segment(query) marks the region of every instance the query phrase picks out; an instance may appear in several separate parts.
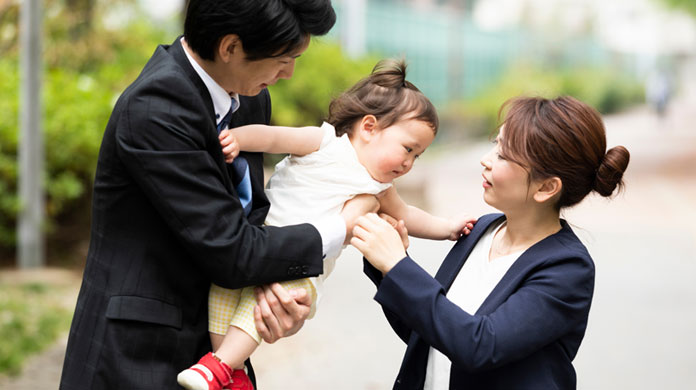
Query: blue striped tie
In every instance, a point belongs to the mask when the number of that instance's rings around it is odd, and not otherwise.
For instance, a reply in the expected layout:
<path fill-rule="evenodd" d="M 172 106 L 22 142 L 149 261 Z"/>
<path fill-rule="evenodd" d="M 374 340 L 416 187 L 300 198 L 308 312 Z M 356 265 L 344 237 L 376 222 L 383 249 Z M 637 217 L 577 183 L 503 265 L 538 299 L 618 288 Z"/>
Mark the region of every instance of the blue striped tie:
<path fill-rule="evenodd" d="M 235 173 L 233 177 L 234 184 L 244 210 L 245 215 L 249 214 L 251 210 L 251 195 L 252 195 L 249 169 L 247 160 L 241 156 L 237 156 L 231 163 Z M 236 99 L 232 98 L 230 109 L 217 126 L 218 133 L 227 128 L 231 120 L 233 113 L 239 105 Z"/>

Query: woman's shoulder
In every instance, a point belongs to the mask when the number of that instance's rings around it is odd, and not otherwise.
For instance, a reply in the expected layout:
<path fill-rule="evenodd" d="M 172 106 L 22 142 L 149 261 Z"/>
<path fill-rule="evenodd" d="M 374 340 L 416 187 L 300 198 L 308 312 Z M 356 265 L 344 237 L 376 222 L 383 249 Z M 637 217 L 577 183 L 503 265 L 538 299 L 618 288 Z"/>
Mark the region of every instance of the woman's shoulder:
<path fill-rule="evenodd" d="M 567 221 L 561 219 L 561 230 L 541 242 L 541 249 L 548 253 L 549 257 L 559 260 L 574 259 L 590 265 L 594 268 L 594 262 L 585 245 L 575 233 Z"/>

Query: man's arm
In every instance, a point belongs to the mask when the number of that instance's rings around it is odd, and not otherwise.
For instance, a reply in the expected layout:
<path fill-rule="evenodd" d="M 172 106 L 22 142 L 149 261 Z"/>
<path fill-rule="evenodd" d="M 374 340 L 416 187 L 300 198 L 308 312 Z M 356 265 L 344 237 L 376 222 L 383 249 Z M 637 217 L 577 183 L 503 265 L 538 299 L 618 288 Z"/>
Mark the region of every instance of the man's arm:
<path fill-rule="evenodd" d="M 235 196 L 219 151 L 220 147 L 210 120 L 201 113 L 206 111 L 203 104 L 195 105 L 189 94 L 166 87 L 180 79 L 178 72 L 170 74 L 160 74 L 159 87 L 148 84 L 147 89 L 133 91 L 116 128 L 116 148 L 130 178 L 134 180 L 167 226 L 187 250 L 193 262 L 215 283 L 225 288 L 236 288 L 316 275 L 323 271 L 322 256 L 322 242 L 316 228 L 308 224 L 283 227 L 261 227 L 250 224 L 245 217 L 239 199 Z"/>

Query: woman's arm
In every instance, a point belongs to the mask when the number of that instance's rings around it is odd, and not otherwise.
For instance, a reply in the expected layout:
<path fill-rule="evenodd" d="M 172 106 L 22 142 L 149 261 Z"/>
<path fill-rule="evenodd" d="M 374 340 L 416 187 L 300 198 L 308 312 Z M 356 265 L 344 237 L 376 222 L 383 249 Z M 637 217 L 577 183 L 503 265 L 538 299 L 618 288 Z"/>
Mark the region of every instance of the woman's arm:
<path fill-rule="evenodd" d="M 399 220 L 403 220 L 410 235 L 416 237 L 421 238 L 441 240 L 447 239 L 456 240 L 463 234 L 468 234 L 476 221 L 476 219 L 464 214 L 455 216 L 449 219 L 434 216 L 416 207 L 406 204 L 398 194 L 394 186 L 386 189 L 383 195 L 378 198 L 380 202 L 380 211 L 393 217 Z"/>
<path fill-rule="evenodd" d="M 445 289 L 440 283 L 408 257 L 398 258 L 405 252 L 396 249 L 400 242 L 398 234 L 386 224 L 369 217 L 359 223 L 351 243 L 362 252 L 369 262 L 385 274 L 379 285 L 375 298 L 382 306 L 385 311 L 393 314 L 403 326 L 411 328 L 432 346 L 444 353 L 453 363 L 469 371 L 485 370 L 503 365 L 525 357 L 558 340 L 565 335 L 584 332 L 593 292 L 594 280 L 594 267 L 589 257 L 575 254 L 556 244 L 551 250 L 568 252 L 566 256 L 558 255 L 527 270 L 519 285 L 509 286 L 515 290 L 493 312 L 483 315 L 473 315 L 466 312 L 447 298 Z M 548 250 L 537 254 L 542 257 Z"/>
<path fill-rule="evenodd" d="M 498 367 L 523 358 L 539 350 L 572 332 L 583 332 L 591 302 L 594 270 L 588 262 L 578 258 L 563 260 L 536 271 L 501 305 L 492 313 L 485 315 L 471 315 L 447 299 L 443 286 L 409 258 L 400 262 L 383 280 L 375 297 L 385 310 L 395 313 L 405 325 L 409 326 L 431 345 L 447 356 L 453 363 L 473 372 Z"/>
<path fill-rule="evenodd" d="M 222 131 L 219 136 L 226 158 L 230 160 L 237 156 L 239 150 L 253 152 L 260 152 L 280 154 L 292 154 L 302 156 L 313 152 L 319 149 L 324 133 L 321 128 L 311 126 L 301 127 L 272 126 L 253 124 Z"/>

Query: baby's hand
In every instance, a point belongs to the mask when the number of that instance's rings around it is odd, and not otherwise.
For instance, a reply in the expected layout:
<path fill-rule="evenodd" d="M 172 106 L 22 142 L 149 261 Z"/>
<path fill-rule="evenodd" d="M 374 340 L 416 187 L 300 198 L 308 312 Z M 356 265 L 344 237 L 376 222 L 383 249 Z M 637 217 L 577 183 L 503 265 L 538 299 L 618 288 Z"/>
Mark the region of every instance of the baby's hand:
<path fill-rule="evenodd" d="M 225 158 L 225 163 L 231 163 L 238 155 L 240 151 L 239 145 L 237 141 L 232 132 L 227 129 L 220 132 L 219 137 L 220 142 Z"/>
<path fill-rule="evenodd" d="M 472 230 L 474 225 L 477 221 L 477 218 L 474 218 L 466 214 L 460 214 L 450 219 L 451 229 L 449 240 L 457 240 L 463 235 L 468 235 Z"/>

